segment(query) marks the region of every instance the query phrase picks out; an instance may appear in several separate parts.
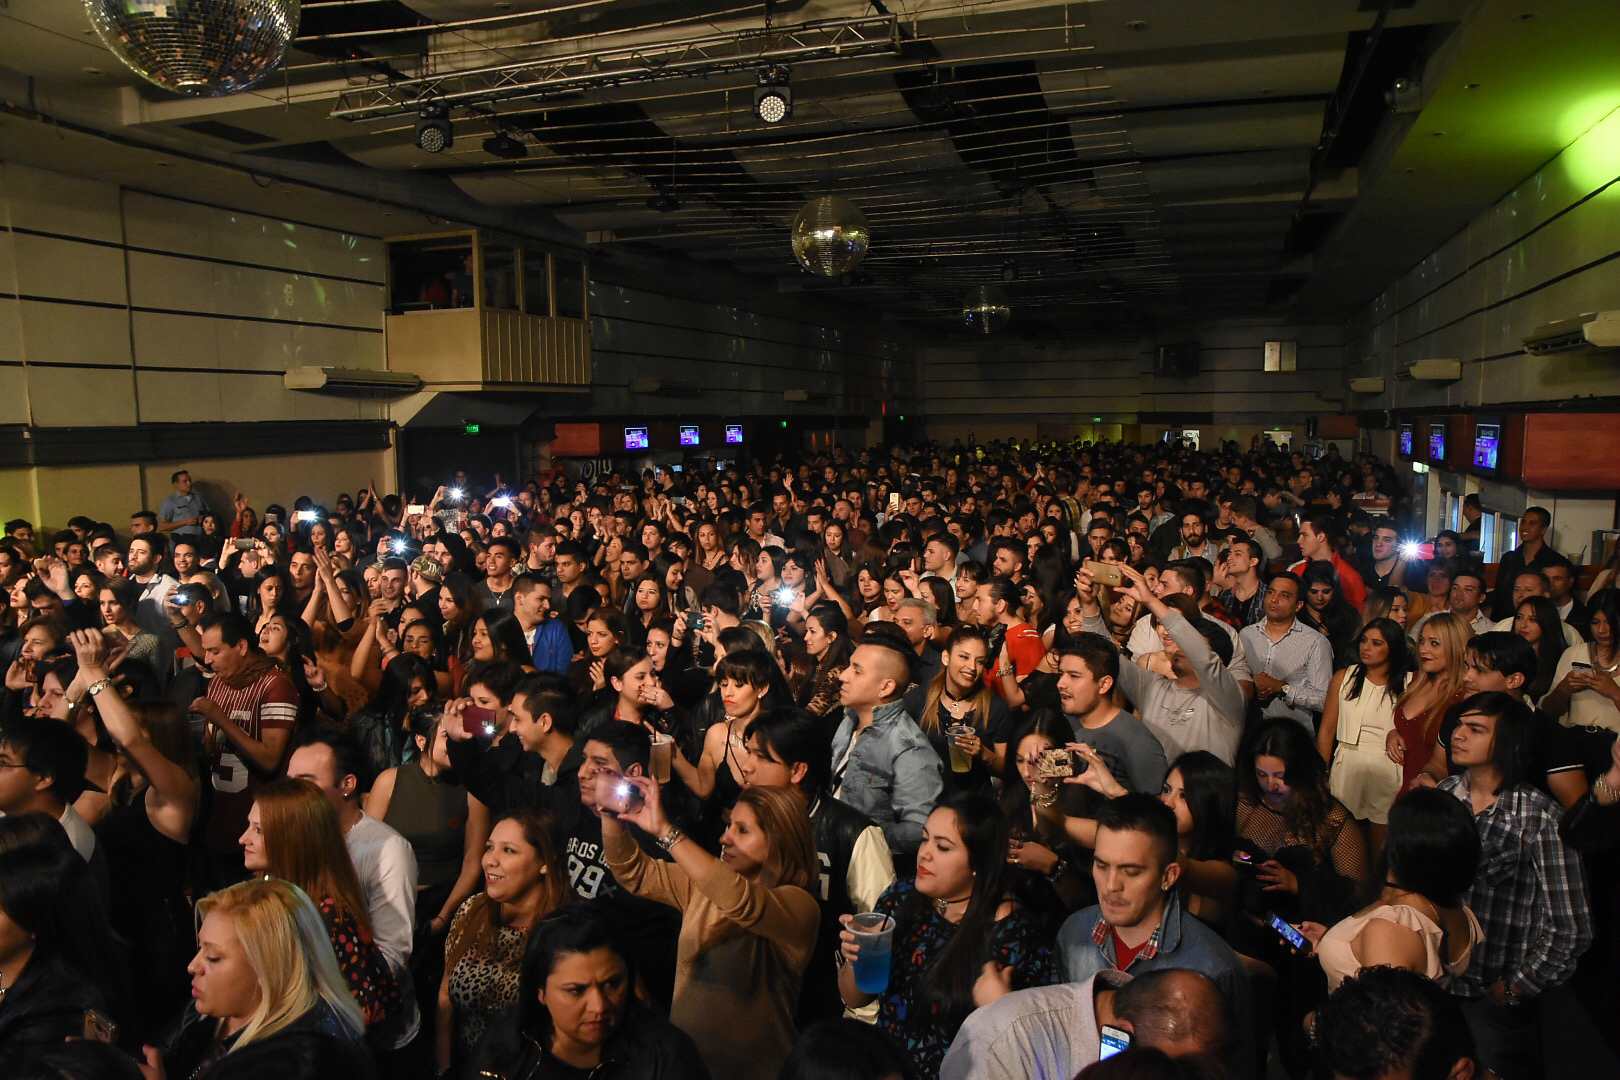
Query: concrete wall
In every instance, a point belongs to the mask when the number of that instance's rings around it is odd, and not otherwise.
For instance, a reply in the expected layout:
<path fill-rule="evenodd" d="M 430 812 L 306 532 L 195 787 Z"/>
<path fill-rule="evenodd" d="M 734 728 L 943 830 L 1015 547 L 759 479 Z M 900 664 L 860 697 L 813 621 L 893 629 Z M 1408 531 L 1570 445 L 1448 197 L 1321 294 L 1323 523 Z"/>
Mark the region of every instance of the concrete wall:
<path fill-rule="evenodd" d="M 1204 440 L 1236 439 L 1246 445 L 1250 436 L 1269 427 L 1291 428 L 1302 439 L 1305 416 L 1340 412 L 1343 399 L 1343 331 L 1340 327 L 1294 325 L 1263 320 L 1229 320 L 1214 324 L 1170 329 L 1148 338 L 1040 347 L 1008 338 L 1005 343 L 993 339 L 923 350 L 920 378 L 929 435 L 939 439 L 1025 437 L 1035 434 L 1089 438 L 1156 438 L 1160 427 L 1198 427 Z M 1199 346 L 1199 373 L 1193 378 L 1160 377 L 1152 374 L 1158 345 L 1196 341 Z M 1297 341 L 1297 369 L 1293 372 L 1265 372 L 1262 345 L 1267 340 Z M 1154 414 L 1191 414 L 1201 419 L 1160 424 Z"/>
<path fill-rule="evenodd" d="M 322 454 L 320 432 L 387 418 L 379 403 L 286 391 L 281 371 L 299 363 L 383 368 L 384 252 L 379 239 L 172 198 L 93 180 L 0 162 L 0 425 L 16 425 L 38 446 L 42 429 L 93 429 L 65 440 L 136 445 L 163 425 L 223 425 L 196 472 L 222 492 L 242 488 L 258 507 L 306 491 L 322 497 L 389 474 L 384 450 Z M 88 513 L 122 525 L 132 510 L 155 506 L 169 489 L 168 474 L 184 462 L 125 457 L 125 464 L 72 464 L 58 459 L 0 471 L 0 512 L 58 526 L 70 513 Z M 246 423 L 295 422 L 310 436 L 293 445 L 248 445 Z M 120 456 L 113 449 L 97 458 L 101 463 Z"/>

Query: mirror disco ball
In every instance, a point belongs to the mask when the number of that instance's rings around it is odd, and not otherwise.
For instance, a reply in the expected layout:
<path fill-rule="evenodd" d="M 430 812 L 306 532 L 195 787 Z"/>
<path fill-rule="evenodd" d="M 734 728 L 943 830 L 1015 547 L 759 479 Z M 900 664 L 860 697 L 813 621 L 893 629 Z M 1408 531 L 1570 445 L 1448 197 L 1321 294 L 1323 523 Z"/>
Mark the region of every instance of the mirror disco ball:
<path fill-rule="evenodd" d="M 84 0 L 87 14 L 102 42 L 132 71 L 162 89 L 193 96 L 224 96 L 251 87 L 279 67 L 299 24 L 299 0 Z"/>
<path fill-rule="evenodd" d="M 964 299 L 961 314 L 966 328 L 990 335 L 1005 326 L 1011 318 L 1012 309 L 1005 294 L 998 286 L 976 286 Z"/>
<path fill-rule="evenodd" d="M 866 255 L 870 245 L 870 233 L 864 214 L 852 202 L 837 196 L 821 196 L 809 200 L 798 212 L 791 227 L 791 243 L 794 256 L 804 269 L 820 276 L 836 279 L 852 271 Z"/>

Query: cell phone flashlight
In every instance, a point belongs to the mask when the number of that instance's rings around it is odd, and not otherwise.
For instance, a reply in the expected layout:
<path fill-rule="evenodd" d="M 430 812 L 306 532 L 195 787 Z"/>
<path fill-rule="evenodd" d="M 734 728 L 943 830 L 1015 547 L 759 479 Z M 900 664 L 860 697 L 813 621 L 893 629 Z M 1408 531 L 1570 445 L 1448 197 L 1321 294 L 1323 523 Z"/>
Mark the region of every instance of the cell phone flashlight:
<path fill-rule="evenodd" d="M 1407 559 L 1414 559 L 1418 557 L 1420 550 L 1419 543 L 1412 541 L 1401 543 L 1399 550 L 1401 557 Z"/>
<path fill-rule="evenodd" d="M 390 545 L 391 551 L 395 554 L 401 554 L 405 552 L 407 548 L 407 542 L 401 538 L 395 538 Z"/>
<path fill-rule="evenodd" d="M 513 499 L 508 496 L 500 496 L 490 500 L 490 506 L 503 509 L 510 509 L 513 505 Z"/>
<path fill-rule="evenodd" d="M 319 520 L 320 516 L 318 512 L 313 510 L 294 511 L 293 518 L 294 523 L 303 522 L 314 522 Z"/>
<path fill-rule="evenodd" d="M 423 504 L 408 504 L 406 508 L 407 514 L 411 516 L 419 516 L 426 513 L 426 506 Z"/>
<path fill-rule="evenodd" d="M 448 498 L 456 500 L 462 499 L 465 494 L 464 489 L 459 487 L 453 487 L 448 489 L 447 494 Z"/>
<path fill-rule="evenodd" d="M 1099 1060 L 1104 1060 L 1129 1048 L 1131 1041 L 1131 1033 L 1114 1025 L 1105 1025 L 1101 1028 L 1099 1041 L 1100 1049 L 1100 1055 Z"/>
<path fill-rule="evenodd" d="M 775 593 L 774 597 L 776 605 L 784 607 L 790 606 L 796 598 L 797 594 L 795 590 L 790 587 L 781 587 Z"/>
<path fill-rule="evenodd" d="M 1310 947 L 1308 940 L 1299 930 L 1278 915 L 1274 913 L 1269 917 L 1269 923 L 1282 939 L 1295 949 L 1301 951 L 1308 951 Z"/>

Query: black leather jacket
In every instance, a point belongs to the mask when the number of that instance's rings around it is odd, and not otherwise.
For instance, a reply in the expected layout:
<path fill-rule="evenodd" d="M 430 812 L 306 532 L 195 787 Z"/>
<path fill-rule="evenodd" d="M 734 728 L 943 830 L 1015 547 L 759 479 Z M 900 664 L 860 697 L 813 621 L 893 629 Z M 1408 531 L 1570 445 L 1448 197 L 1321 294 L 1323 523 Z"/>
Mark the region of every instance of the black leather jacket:
<path fill-rule="evenodd" d="M 106 1011 L 107 1006 L 95 985 L 61 960 L 36 953 L 0 1003 L 0 1066 L 15 1064 L 33 1052 L 68 1039 L 84 1037 L 84 1017 L 87 1010 Z M 6 1075 L 8 1068 L 0 1067 L 0 1075 Z"/>
<path fill-rule="evenodd" d="M 590 1080 L 710 1080 L 710 1075 L 690 1037 L 665 1019 L 642 1006 L 632 1003 L 605 1048 L 602 1062 L 589 1073 Z M 464 1080 L 574 1080 L 580 1071 L 557 1061 L 533 1034 L 498 1024 L 485 1035 L 462 1073 Z"/>
<path fill-rule="evenodd" d="M 371 1056 L 363 1041 L 349 1037 L 331 1008 L 322 1002 L 283 1030 L 222 1056 L 214 1054 L 215 1020 L 198 1015 L 194 1005 L 189 1005 L 162 1051 L 165 1073 L 172 1080 L 371 1080 L 374 1075 Z"/>

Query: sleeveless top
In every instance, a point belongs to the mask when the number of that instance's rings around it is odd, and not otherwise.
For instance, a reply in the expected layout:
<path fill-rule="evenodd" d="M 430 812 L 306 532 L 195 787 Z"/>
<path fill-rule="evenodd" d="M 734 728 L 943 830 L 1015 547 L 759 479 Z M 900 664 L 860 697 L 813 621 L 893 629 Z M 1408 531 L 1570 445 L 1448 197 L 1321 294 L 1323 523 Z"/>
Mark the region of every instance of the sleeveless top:
<path fill-rule="evenodd" d="M 1426 955 L 1424 976 L 1444 987 L 1469 968 L 1473 948 L 1483 939 L 1483 931 L 1471 908 L 1463 907 L 1468 927 L 1467 943 L 1456 960 L 1448 963 L 1445 954 L 1445 935 L 1441 927 L 1418 909 L 1404 904 L 1384 904 L 1360 914 L 1346 917 L 1328 930 L 1315 949 L 1326 977 L 1330 994 L 1345 980 L 1358 974 L 1362 966 L 1354 954 L 1352 944 L 1369 922 L 1376 919 L 1392 922 L 1421 935 Z"/>
<path fill-rule="evenodd" d="M 1402 790 L 1409 788 L 1416 777 L 1429 762 L 1434 752 L 1440 724 L 1447 710 L 1467 695 L 1460 689 L 1453 697 L 1437 704 L 1426 713 L 1414 717 L 1408 715 L 1403 704 L 1396 703 L 1392 722 L 1407 746 L 1402 766 Z"/>
<path fill-rule="evenodd" d="M 393 793 L 383 820 L 409 842 L 416 855 L 419 887 L 424 889 L 453 883 L 460 873 L 463 858 L 468 802 L 467 788 L 458 784 L 437 782 L 424 774 L 418 760 L 398 767 Z"/>

